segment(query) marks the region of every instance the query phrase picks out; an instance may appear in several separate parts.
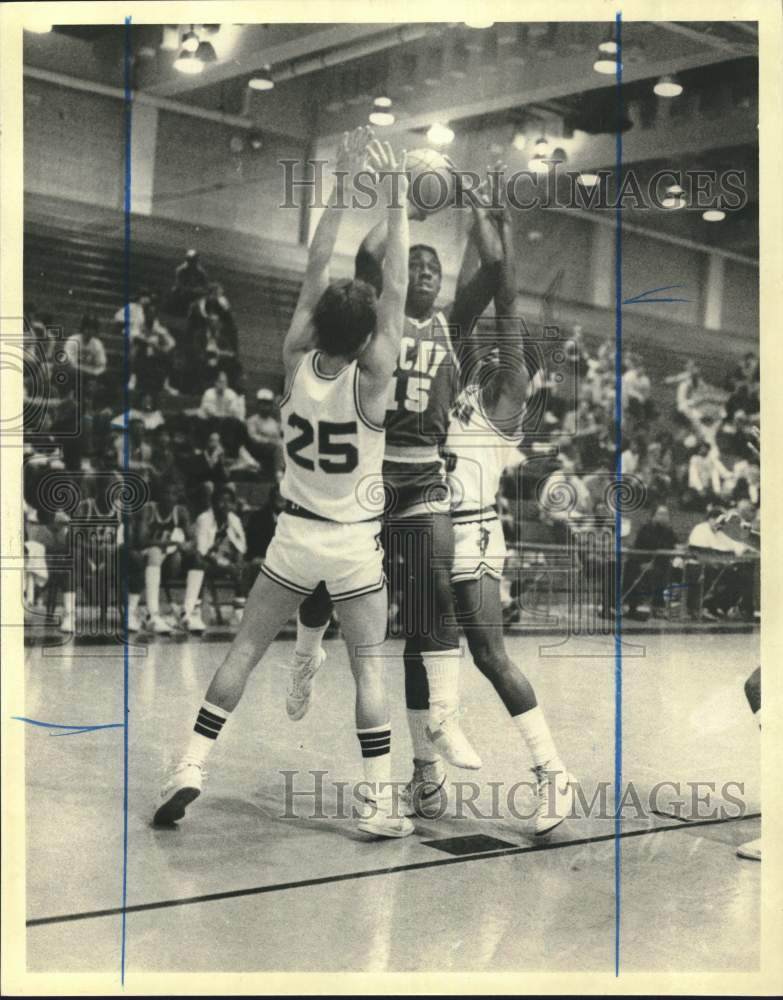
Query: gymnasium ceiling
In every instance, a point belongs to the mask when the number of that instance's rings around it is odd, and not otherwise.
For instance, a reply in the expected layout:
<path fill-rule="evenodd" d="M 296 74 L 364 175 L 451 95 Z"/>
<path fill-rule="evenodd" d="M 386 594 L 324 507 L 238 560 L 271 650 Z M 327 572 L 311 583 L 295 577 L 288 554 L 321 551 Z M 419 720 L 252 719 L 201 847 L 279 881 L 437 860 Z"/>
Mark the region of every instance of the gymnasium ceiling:
<path fill-rule="evenodd" d="M 457 134 L 482 128 L 481 162 L 463 164 L 478 170 L 496 152 L 513 168 L 524 169 L 531 152 L 512 148 L 513 136 L 545 134 L 568 151 L 567 171 L 611 169 L 615 162 L 617 109 L 614 78 L 593 71 L 598 44 L 606 40 L 612 23 L 500 23 L 480 31 L 458 24 L 324 24 L 224 25 L 213 39 L 219 58 L 198 76 L 186 76 L 173 69 L 178 33 L 173 27 L 140 24 L 131 30 L 133 87 L 151 96 L 228 114 L 231 121 L 301 139 L 329 136 L 365 121 L 375 95 L 391 97 L 397 121 L 385 134 L 425 129 L 435 121 L 447 123 Z M 757 71 L 758 40 L 755 23 L 693 22 L 625 22 L 622 27 L 624 117 L 623 162 L 645 178 L 658 169 L 745 170 L 749 202 L 720 223 L 705 223 L 697 210 L 626 212 L 626 221 L 753 257 L 758 254 Z M 125 31 L 119 26 L 59 26 L 49 35 L 25 35 L 25 65 L 33 70 L 63 74 L 114 87 L 123 86 Z M 661 75 L 676 73 L 685 90 L 680 97 L 668 100 L 653 96 L 652 86 Z M 277 84 L 271 92 L 248 91 L 247 80 L 267 63 Z"/>

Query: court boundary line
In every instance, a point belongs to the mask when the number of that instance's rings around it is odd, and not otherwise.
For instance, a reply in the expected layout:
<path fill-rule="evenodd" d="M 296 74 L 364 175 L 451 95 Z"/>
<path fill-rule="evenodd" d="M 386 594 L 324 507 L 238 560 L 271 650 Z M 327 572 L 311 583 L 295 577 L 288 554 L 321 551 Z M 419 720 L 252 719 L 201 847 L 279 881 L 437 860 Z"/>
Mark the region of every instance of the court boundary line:
<path fill-rule="evenodd" d="M 82 912 L 29 919 L 25 924 L 27 928 L 128 914 L 251 896 L 367 878 L 383 876 L 482 860 L 542 852 L 614 841 L 618 834 L 612 833 L 552 843 L 531 844 L 499 850 L 429 860 L 388 867 L 321 876 L 299 880 L 178 898 Z M 760 811 L 739 816 L 708 819 L 622 832 L 619 836 L 624 839 L 672 831 L 685 831 L 700 827 L 713 826 L 761 818 Z"/>

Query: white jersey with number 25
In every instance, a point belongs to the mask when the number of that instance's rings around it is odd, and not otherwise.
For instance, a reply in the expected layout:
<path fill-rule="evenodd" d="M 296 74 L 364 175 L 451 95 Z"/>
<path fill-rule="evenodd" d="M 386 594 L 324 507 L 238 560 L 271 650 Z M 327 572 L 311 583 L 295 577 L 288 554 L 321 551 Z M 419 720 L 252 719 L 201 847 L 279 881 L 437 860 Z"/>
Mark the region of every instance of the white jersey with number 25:
<path fill-rule="evenodd" d="M 319 363 L 321 351 L 313 350 L 305 355 L 292 376 L 289 388 L 280 405 L 286 456 L 286 466 L 280 492 L 285 499 L 323 518 L 342 523 L 366 521 L 380 517 L 383 511 L 382 465 L 385 447 L 385 431 L 367 418 L 362 412 L 359 391 L 359 368 L 356 359 L 334 375 L 325 373 Z"/>

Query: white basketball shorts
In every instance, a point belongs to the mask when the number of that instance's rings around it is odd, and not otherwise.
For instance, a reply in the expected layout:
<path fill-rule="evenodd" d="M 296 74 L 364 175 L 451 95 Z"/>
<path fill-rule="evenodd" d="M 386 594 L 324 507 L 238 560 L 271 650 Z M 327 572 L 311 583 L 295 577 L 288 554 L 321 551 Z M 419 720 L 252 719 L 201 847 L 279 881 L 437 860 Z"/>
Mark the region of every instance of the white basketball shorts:
<path fill-rule="evenodd" d="M 268 548 L 262 570 L 269 578 L 287 588 L 306 595 L 311 593 L 321 581 L 325 582 L 333 602 L 344 600 L 382 589 L 385 583 L 383 564 L 383 551 L 380 539 L 381 522 L 377 520 L 354 523 L 341 523 L 311 519 L 283 512 L 279 516 L 274 536 Z"/>

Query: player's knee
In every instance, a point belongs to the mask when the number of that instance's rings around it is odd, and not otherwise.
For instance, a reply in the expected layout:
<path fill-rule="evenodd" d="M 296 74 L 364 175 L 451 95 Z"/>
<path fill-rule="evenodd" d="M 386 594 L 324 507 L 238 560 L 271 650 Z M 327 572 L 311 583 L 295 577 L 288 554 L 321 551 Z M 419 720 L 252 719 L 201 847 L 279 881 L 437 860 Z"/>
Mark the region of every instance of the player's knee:
<path fill-rule="evenodd" d="M 512 675 L 514 666 L 501 646 L 488 638 L 484 637 L 470 644 L 470 651 L 476 665 L 482 674 L 491 679 L 497 679 Z"/>
<path fill-rule="evenodd" d="M 147 550 L 146 555 L 146 566 L 161 566 L 163 562 L 163 554 L 160 548 L 152 547 Z"/>

